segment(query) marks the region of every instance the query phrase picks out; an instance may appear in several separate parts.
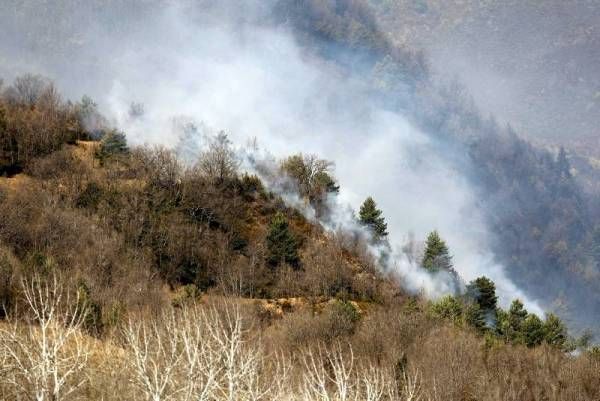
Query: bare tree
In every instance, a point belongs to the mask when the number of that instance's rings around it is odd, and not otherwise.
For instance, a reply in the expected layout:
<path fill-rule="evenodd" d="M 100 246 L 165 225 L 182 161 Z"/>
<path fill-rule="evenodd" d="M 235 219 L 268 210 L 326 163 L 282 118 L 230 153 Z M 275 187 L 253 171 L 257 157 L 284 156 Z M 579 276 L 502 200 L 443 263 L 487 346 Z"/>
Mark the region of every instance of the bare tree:
<path fill-rule="evenodd" d="M 183 385 L 184 391 L 182 401 L 207 401 L 213 399 L 215 393 L 218 386 L 218 378 L 222 371 L 220 363 L 221 354 L 219 349 L 211 337 L 211 333 L 207 328 L 211 320 L 204 310 L 194 306 L 194 308 L 184 308 L 182 314 L 178 330 L 183 351 L 183 377 L 187 379 Z"/>
<path fill-rule="evenodd" d="M 319 345 L 316 350 L 311 349 L 305 352 L 302 359 L 305 369 L 303 377 L 302 386 L 300 390 L 304 399 L 312 400 L 333 401 L 348 401 L 354 399 L 358 396 L 357 391 L 357 381 L 353 374 L 353 369 L 355 361 L 354 355 L 351 346 L 349 349 L 349 358 L 345 357 L 342 349 L 341 344 L 337 343 L 332 350 L 325 349 L 322 345 Z"/>
<path fill-rule="evenodd" d="M 81 331 L 86 311 L 86 306 L 78 294 L 74 298 L 62 285 L 56 274 L 45 280 L 39 277 L 22 282 L 24 302 L 27 308 L 24 322 L 20 322 L 12 317 L 10 328 L 0 328 L 0 347 L 5 363 L 5 380 L 15 395 L 20 394 L 32 400 L 41 401 L 51 400 L 56 401 L 72 399 L 87 380 L 81 373 L 88 363 L 89 345 Z"/>
<path fill-rule="evenodd" d="M 420 401 L 422 398 L 420 374 L 418 370 L 415 370 L 412 374 L 405 371 L 404 373 L 402 390 L 401 394 L 404 401 Z"/>
<path fill-rule="evenodd" d="M 248 340 L 249 330 L 244 327 L 241 311 L 239 305 L 226 305 L 221 316 L 218 315 L 216 309 L 212 310 L 209 316 L 212 324 L 208 325 L 211 334 L 222 356 L 222 376 L 218 388 L 219 399 L 230 401 L 247 400 L 257 401 L 263 399 L 268 395 L 269 387 L 262 385 L 258 378 L 263 361 L 261 348 Z"/>
<path fill-rule="evenodd" d="M 364 368 L 359 376 L 360 384 L 360 388 L 363 395 L 363 399 L 366 401 L 379 401 L 383 400 L 390 386 L 390 381 L 386 371 L 371 364 Z M 391 401 L 395 398 L 389 397 Z"/>
<path fill-rule="evenodd" d="M 249 330 L 245 329 L 239 307 L 235 305 L 227 305 L 222 311 L 212 307 L 206 309 L 196 306 L 183 309 L 179 315 L 173 310 L 152 321 L 141 323 L 130 322 L 125 331 L 127 349 L 131 355 L 130 362 L 131 381 L 136 389 L 148 400 L 155 401 L 169 400 L 194 401 L 222 400 L 233 401 L 256 401 L 274 399 L 270 396 L 281 390 L 273 381 L 260 375 L 265 363 L 265 359 L 261 348 L 247 337 Z M 287 372 L 284 362 L 276 364 L 276 372 Z"/>
<path fill-rule="evenodd" d="M 132 370 L 132 382 L 135 388 L 144 395 L 147 400 L 155 401 L 176 400 L 178 395 L 185 389 L 176 383 L 176 371 L 183 356 L 183 351 L 179 345 L 179 337 L 175 331 L 178 323 L 172 311 L 162 315 L 159 319 L 148 322 L 134 322 L 130 320 L 125 330 L 125 339 L 127 347 L 131 354 L 130 363 Z"/>
<path fill-rule="evenodd" d="M 7 89 L 6 95 L 9 99 L 18 103 L 30 106 L 34 106 L 42 94 L 49 85 L 49 81 L 45 78 L 39 75 L 26 74 L 16 78 L 12 86 Z"/>
<path fill-rule="evenodd" d="M 201 154 L 196 167 L 205 175 L 217 183 L 222 183 L 227 179 L 234 177 L 237 173 L 239 165 L 239 161 L 231 145 L 231 142 L 225 132 L 221 131 L 219 134 L 209 139 L 208 149 Z"/>

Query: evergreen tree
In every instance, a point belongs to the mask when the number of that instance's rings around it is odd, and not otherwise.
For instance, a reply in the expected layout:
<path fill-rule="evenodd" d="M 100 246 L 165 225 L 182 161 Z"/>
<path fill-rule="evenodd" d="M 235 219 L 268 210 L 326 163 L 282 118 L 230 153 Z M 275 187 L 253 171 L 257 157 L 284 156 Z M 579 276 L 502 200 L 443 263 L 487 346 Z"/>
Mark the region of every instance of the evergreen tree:
<path fill-rule="evenodd" d="M 452 264 L 452 258 L 449 253 L 449 250 L 444 240 L 442 240 L 437 231 L 433 231 L 427 237 L 425 253 L 422 262 L 422 266 L 432 272 L 435 272 L 441 270 L 446 270 L 454 272 Z"/>
<path fill-rule="evenodd" d="M 270 225 L 268 234 L 266 239 L 268 252 L 267 261 L 273 267 L 282 263 L 286 263 L 294 267 L 299 267 L 298 245 L 294 236 L 291 232 L 287 221 L 284 215 L 279 212 L 273 219 Z"/>
<path fill-rule="evenodd" d="M 508 318 L 510 326 L 515 332 L 520 332 L 522 328 L 523 323 L 526 318 L 528 314 L 527 310 L 524 307 L 523 303 L 519 299 L 515 299 L 511 304 L 508 313 Z"/>
<path fill-rule="evenodd" d="M 129 151 L 127 144 L 126 138 L 124 134 L 115 130 L 112 130 L 104 135 L 100 143 L 100 145 L 96 153 L 96 157 L 100 159 L 100 162 L 103 163 L 107 158 L 119 155 L 128 153 Z"/>
<path fill-rule="evenodd" d="M 507 328 L 505 334 L 508 341 L 515 343 L 524 343 L 523 326 L 524 322 L 528 315 L 528 313 L 523 304 L 519 299 L 515 299 L 512 303 L 507 314 Z"/>
<path fill-rule="evenodd" d="M 529 314 L 523 322 L 522 328 L 522 332 L 525 344 L 529 347 L 540 345 L 545 338 L 545 329 L 544 324 L 538 316 L 534 314 Z"/>
<path fill-rule="evenodd" d="M 496 334 L 501 337 L 502 337 L 507 341 L 511 341 L 512 331 L 510 327 L 509 320 L 509 313 L 500 308 L 498 308 L 496 312 Z"/>
<path fill-rule="evenodd" d="M 467 295 L 479 305 L 481 309 L 486 312 L 495 311 L 497 307 L 497 300 L 495 283 L 486 277 L 482 276 L 470 282 L 467 288 Z"/>
<path fill-rule="evenodd" d="M 552 313 L 548 314 L 544 323 L 544 338 L 547 343 L 551 345 L 555 346 L 559 348 L 563 348 L 567 340 L 567 330 L 564 324 L 559 317 Z"/>
<path fill-rule="evenodd" d="M 496 312 L 497 319 L 496 326 L 497 333 L 504 338 L 507 342 L 516 343 L 524 343 L 524 339 L 522 329 L 524 321 L 528 315 L 527 311 L 520 300 L 516 299 L 512 302 L 508 312 L 498 308 Z"/>
<path fill-rule="evenodd" d="M 486 319 L 484 311 L 481 309 L 477 303 L 472 303 L 468 305 L 466 310 L 465 317 L 466 323 L 480 332 L 484 332 L 486 327 Z"/>
<path fill-rule="evenodd" d="M 387 225 L 380 209 L 378 209 L 376 204 L 372 197 L 368 197 L 363 203 L 360 208 L 359 215 L 359 219 L 360 223 L 368 227 L 371 231 L 376 241 L 388 236 Z"/>

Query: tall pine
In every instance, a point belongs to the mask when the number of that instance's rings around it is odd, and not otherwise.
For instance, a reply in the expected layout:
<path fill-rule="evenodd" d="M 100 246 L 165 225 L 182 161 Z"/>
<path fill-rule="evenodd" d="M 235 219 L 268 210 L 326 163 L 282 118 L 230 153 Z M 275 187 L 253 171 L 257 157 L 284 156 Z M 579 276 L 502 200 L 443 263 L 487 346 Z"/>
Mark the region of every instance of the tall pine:
<path fill-rule="evenodd" d="M 269 231 L 266 239 L 268 252 L 267 261 L 270 265 L 274 267 L 282 263 L 286 263 L 294 267 L 299 267 L 298 244 L 289 227 L 288 222 L 283 214 L 279 213 L 274 216 L 274 217 L 270 224 Z"/>
<path fill-rule="evenodd" d="M 385 238 L 388 234 L 387 229 L 387 225 L 380 209 L 378 209 L 376 204 L 372 197 L 368 197 L 363 203 L 360 208 L 359 215 L 359 219 L 360 223 L 368 227 L 372 233 L 375 240 L 377 241 Z"/>
<path fill-rule="evenodd" d="M 440 270 L 447 270 L 453 272 L 452 259 L 445 241 L 442 240 L 437 231 L 434 231 L 429 234 L 427 238 L 425 252 L 422 261 L 422 266 L 432 272 L 436 272 Z"/>

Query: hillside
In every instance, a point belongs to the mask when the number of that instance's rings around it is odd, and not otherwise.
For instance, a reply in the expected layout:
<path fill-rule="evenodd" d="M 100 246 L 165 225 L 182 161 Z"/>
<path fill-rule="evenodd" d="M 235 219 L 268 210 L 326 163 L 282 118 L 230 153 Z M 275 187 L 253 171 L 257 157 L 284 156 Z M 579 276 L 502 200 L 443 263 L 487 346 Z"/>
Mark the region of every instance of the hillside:
<path fill-rule="evenodd" d="M 600 331 L 600 165 L 595 133 L 597 33 L 594 27 L 600 8 L 588 1 L 549 2 L 310 0 L 224 1 L 92 0 L 8 0 L 0 5 L 0 303 L 0 399 L 73 400 L 379 400 L 600 400 L 600 362 L 597 336 Z"/>
<path fill-rule="evenodd" d="M 256 176 L 242 172 L 227 136 L 219 133 L 191 167 L 185 167 L 174 152 L 163 148 L 129 147 L 123 135 L 113 130 L 90 133 L 80 123 L 92 112 L 80 103 L 49 102 L 48 86 L 40 86 L 40 97 L 3 99 L 3 169 L 12 174 L 0 178 L 0 261 L 4 278 L 0 289 L 5 313 L 0 332 L 0 351 L 5 362 L 0 390 L 4 399 L 13 399 L 16 391 L 61 399 L 118 399 L 127 398 L 180 399 L 206 391 L 214 399 L 244 399 L 297 399 L 319 399 L 321 391 L 338 398 L 345 391 L 366 399 L 493 399 L 500 393 L 511 399 L 595 399 L 600 384 L 598 350 L 568 336 L 565 326 L 551 313 L 543 321 L 516 300 L 508 311 L 497 307 L 494 283 L 482 277 L 469 284 L 463 292 L 432 301 L 406 293 L 402 277 L 382 270 L 381 257 L 369 250 L 376 245 L 385 247 L 386 221 L 372 200 L 362 206 L 357 224 L 366 224 L 360 231 L 330 231 L 288 205 Z M 326 161 L 300 155 L 284 159 L 271 174 L 286 177 L 286 185 L 324 218 L 330 212 L 326 199 L 339 191 Z M 432 232 L 422 255 L 422 274 L 460 280 L 453 269 L 444 240 Z M 54 131 L 28 130 L 36 117 L 48 122 L 54 116 Z M 26 154 L 18 151 L 26 143 L 44 138 L 47 144 Z M 207 365 L 192 377 L 184 373 L 200 362 Z M 228 349 L 232 352 L 228 363 L 214 357 Z M 327 366 L 344 371 L 343 376 L 327 376 Z M 55 383 L 52 371 L 64 378 Z M 101 141 L 90 140 L 91 135 L 100 135 Z M 578 348 L 577 358 L 567 352 Z"/>

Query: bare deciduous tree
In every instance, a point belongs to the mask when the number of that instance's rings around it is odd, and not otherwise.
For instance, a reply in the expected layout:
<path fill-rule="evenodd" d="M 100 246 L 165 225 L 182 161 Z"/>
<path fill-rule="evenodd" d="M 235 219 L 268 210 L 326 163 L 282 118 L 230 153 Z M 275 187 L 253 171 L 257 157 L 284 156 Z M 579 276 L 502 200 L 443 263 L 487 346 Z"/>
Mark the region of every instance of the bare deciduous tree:
<path fill-rule="evenodd" d="M 130 364 L 133 385 L 149 400 L 156 401 L 162 400 L 201 401 L 216 400 L 239 401 L 257 401 L 274 399 L 270 396 L 277 393 L 283 388 L 261 374 L 265 364 L 265 358 L 261 348 L 248 338 L 248 331 L 244 326 L 239 307 L 228 305 L 221 311 L 213 307 L 206 309 L 198 307 L 184 308 L 179 315 L 172 311 L 151 322 L 141 323 L 130 323 L 125 330 L 126 345 L 131 355 Z M 287 370 L 287 364 L 278 362 L 274 370 L 284 377 Z"/>
<path fill-rule="evenodd" d="M 225 132 L 222 131 L 215 136 L 209 139 L 208 149 L 201 154 L 197 164 L 197 168 L 208 177 L 217 183 L 221 183 L 230 178 L 234 177 L 237 173 L 239 165 L 239 161 L 231 145 L 231 142 Z"/>
<path fill-rule="evenodd" d="M 7 89 L 7 97 L 11 100 L 30 106 L 34 105 L 40 97 L 44 91 L 49 85 L 49 81 L 40 75 L 26 74 L 16 78 L 12 86 Z"/>
<path fill-rule="evenodd" d="M 173 330 L 177 329 L 177 321 L 173 313 L 162 315 L 160 319 L 144 322 L 134 322 L 130 320 L 125 330 L 125 339 L 127 347 L 131 354 L 130 363 L 132 370 L 132 383 L 141 393 L 145 395 L 147 400 L 155 401 L 176 400 L 177 395 L 184 390 L 175 383 L 176 370 L 183 356 L 183 351 L 179 346 L 179 338 Z"/>
<path fill-rule="evenodd" d="M 88 361 L 89 345 L 81 331 L 85 315 L 86 307 L 78 295 L 74 297 L 62 285 L 58 277 L 54 275 L 48 279 L 36 278 L 22 282 L 24 302 L 27 308 L 24 322 L 17 321 L 13 316 L 10 327 L 0 329 L 0 348 L 5 361 L 4 366 L 5 382 L 12 392 L 36 401 L 60 401 L 74 398 L 77 392 L 87 379 L 81 374 Z"/>
<path fill-rule="evenodd" d="M 355 361 L 353 352 L 349 347 L 349 357 L 345 357 L 342 349 L 341 344 L 337 343 L 331 351 L 320 345 L 315 350 L 311 349 L 305 352 L 302 359 L 305 369 L 303 377 L 302 386 L 300 391 L 304 399 L 312 400 L 333 401 L 348 401 L 354 399 L 357 391 L 357 383 L 353 375 L 353 369 Z"/>

